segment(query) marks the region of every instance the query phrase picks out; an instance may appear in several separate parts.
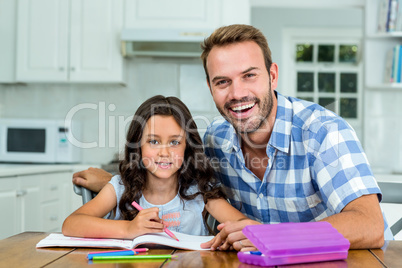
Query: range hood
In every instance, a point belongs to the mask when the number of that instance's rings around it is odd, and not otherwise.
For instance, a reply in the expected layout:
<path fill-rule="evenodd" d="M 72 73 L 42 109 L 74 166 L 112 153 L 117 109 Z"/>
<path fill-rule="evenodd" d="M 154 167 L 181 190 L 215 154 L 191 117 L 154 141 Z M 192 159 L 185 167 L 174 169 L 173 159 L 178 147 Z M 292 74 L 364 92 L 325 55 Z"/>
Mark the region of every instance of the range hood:
<path fill-rule="evenodd" d="M 123 29 L 121 34 L 122 48 L 122 54 L 127 57 L 134 56 L 150 56 L 173 57 L 200 57 L 201 53 L 201 49 L 200 44 L 214 31 L 211 29 Z"/>

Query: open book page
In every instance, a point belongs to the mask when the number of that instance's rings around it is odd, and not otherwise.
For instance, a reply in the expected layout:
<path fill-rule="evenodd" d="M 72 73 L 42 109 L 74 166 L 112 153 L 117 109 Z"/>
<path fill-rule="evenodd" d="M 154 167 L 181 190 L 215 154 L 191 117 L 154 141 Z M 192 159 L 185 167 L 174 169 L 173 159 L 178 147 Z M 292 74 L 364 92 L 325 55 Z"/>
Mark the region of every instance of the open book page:
<path fill-rule="evenodd" d="M 210 250 L 208 249 L 201 249 L 200 244 L 210 240 L 215 236 L 201 236 L 189 235 L 176 232 L 172 231 L 172 233 L 180 240 L 178 241 L 168 236 L 166 233 L 160 233 L 148 234 L 140 236 L 134 239 L 132 248 L 136 247 L 143 244 L 158 244 L 172 247 L 177 248 L 191 250 Z"/>
<path fill-rule="evenodd" d="M 104 248 L 123 248 L 130 249 L 142 244 L 158 244 L 178 248 L 192 250 L 206 250 L 200 248 L 200 244 L 208 241 L 214 237 L 212 236 L 198 236 L 182 234 L 177 232 L 173 232 L 180 241 L 177 241 L 169 236 L 165 233 L 149 234 L 143 235 L 132 240 L 114 239 L 99 238 L 99 239 L 90 238 L 70 237 L 65 236 L 62 234 L 53 233 L 40 241 L 36 246 L 37 248 L 48 247 L 81 247 Z"/>
<path fill-rule="evenodd" d="M 67 237 L 62 234 L 53 233 L 48 236 L 40 241 L 36 246 L 37 248 L 46 247 L 82 247 L 105 248 L 124 248 L 131 249 L 133 240 L 113 239 L 109 239 L 101 238 L 97 239 L 93 238 Z"/>

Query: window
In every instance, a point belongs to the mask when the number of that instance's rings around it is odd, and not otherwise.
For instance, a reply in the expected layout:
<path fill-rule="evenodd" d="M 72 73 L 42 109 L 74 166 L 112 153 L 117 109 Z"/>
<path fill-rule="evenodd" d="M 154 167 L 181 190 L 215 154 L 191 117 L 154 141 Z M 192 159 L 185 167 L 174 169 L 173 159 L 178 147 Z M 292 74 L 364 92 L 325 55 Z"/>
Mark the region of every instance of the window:
<path fill-rule="evenodd" d="M 352 31 L 342 30 L 313 30 L 299 30 L 286 31 L 284 41 L 287 43 L 283 52 L 285 57 L 285 71 L 294 78 L 287 81 L 287 94 L 298 98 L 317 103 L 341 116 L 351 124 L 361 139 L 362 121 L 362 78 L 362 65 L 360 59 L 361 49 L 361 34 L 351 34 Z"/>

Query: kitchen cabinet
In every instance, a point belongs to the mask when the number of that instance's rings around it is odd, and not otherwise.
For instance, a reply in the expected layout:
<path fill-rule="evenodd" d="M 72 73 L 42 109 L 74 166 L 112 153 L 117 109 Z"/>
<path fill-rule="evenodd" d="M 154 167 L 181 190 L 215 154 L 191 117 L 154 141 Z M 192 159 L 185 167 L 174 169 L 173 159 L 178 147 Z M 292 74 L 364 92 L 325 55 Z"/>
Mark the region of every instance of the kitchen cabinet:
<path fill-rule="evenodd" d="M 17 57 L 16 80 L 20 82 L 123 82 L 123 61 L 120 51 L 120 33 L 123 21 L 123 0 L 19 0 L 18 5 L 17 34 Z"/>
<path fill-rule="evenodd" d="M 2 213 L 0 224 L 0 239 L 26 231 L 39 231 L 52 232 L 61 231 L 61 227 L 64 219 L 82 204 L 81 197 L 74 193 L 71 180 L 73 172 L 84 169 L 84 167 L 69 167 L 63 166 L 59 171 L 43 168 L 43 173 L 17 172 L 17 175 L 3 177 L 0 173 L 0 210 Z"/>
<path fill-rule="evenodd" d="M 69 206 L 70 199 L 67 197 L 71 196 L 72 186 L 71 178 L 72 176 L 71 172 L 60 172 L 58 173 L 41 174 L 40 176 L 36 175 L 37 177 L 36 181 L 40 182 L 42 192 L 41 197 L 39 216 L 38 218 L 42 220 L 41 221 L 40 230 L 55 231 L 60 231 L 64 219 L 73 211 Z M 67 184 L 69 189 L 64 186 Z"/>
<path fill-rule="evenodd" d="M 16 7 L 16 0 L 0 0 L 0 34 L 1 38 L 0 47 L 0 83 L 11 83 L 15 82 L 15 49 Z"/>
<path fill-rule="evenodd" d="M 2 214 L 2 218 L 0 236 L 2 238 L 21 232 L 31 230 L 40 230 L 40 218 L 35 215 L 40 204 L 40 190 L 38 182 L 26 176 L 21 177 L 15 176 L 16 177 L 0 178 L 0 206 Z"/>
<path fill-rule="evenodd" d="M 18 198 L 17 197 L 17 190 L 16 179 L 17 181 L 16 175 L 12 177 L 0 178 L 0 209 L 1 213 L 0 228 L 0 239 L 16 234 L 20 229 L 17 225 L 18 219 L 16 211 L 18 207 L 17 202 Z"/>
<path fill-rule="evenodd" d="M 40 229 L 41 225 L 41 219 L 37 215 L 37 208 L 40 203 L 41 195 L 43 194 L 37 179 L 40 175 L 36 175 L 32 176 L 18 176 L 19 184 L 16 194 L 17 199 L 17 203 L 19 207 L 17 210 L 17 224 L 22 232 L 32 230 L 36 230 Z"/>
<path fill-rule="evenodd" d="M 250 24 L 250 6 L 248 0 L 172 0 L 168 1 L 162 0 L 125 0 L 125 28 L 144 29 L 150 28 L 159 29 L 163 28 L 186 29 L 214 29 L 220 26 L 237 23 Z"/>

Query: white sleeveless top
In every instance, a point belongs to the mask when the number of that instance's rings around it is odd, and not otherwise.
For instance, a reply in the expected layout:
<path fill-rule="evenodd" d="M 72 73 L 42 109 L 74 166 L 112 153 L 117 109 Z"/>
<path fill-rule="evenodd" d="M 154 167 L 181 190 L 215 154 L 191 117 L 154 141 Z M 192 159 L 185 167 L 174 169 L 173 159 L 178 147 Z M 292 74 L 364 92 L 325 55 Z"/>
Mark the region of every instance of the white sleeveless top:
<path fill-rule="evenodd" d="M 205 205 L 202 196 L 198 195 L 194 200 L 182 200 L 178 194 L 172 200 L 165 204 L 161 205 L 154 205 L 148 202 L 142 195 L 139 201 L 140 206 L 145 209 L 153 207 L 159 207 L 159 216 L 164 222 L 168 229 L 174 231 L 186 234 L 197 235 L 210 235 L 203 221 L 202 213 Z M 120 175 L 116 175 L 111 179 L 109 183 L 112 184 L 116 193 L 117 201 L 117 206 L 115 214 L 110 217 L 116 220 L 121 220 L 121 212 L 118 206 L 125 188 L 121 180 Z M 194 185 L 189 188 L 187 192 L 188 194 L 192 194 L 198 191 L 198 186 Z"/>

